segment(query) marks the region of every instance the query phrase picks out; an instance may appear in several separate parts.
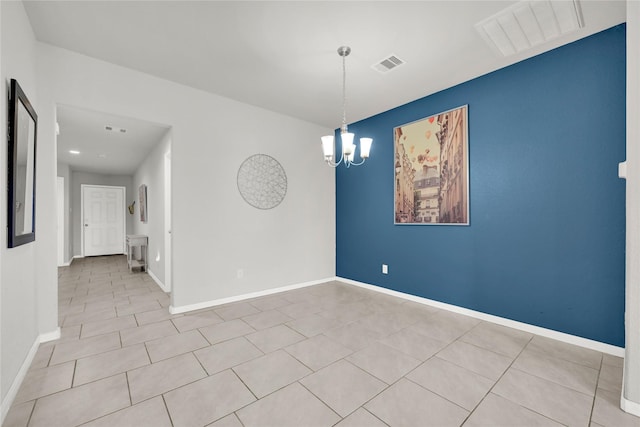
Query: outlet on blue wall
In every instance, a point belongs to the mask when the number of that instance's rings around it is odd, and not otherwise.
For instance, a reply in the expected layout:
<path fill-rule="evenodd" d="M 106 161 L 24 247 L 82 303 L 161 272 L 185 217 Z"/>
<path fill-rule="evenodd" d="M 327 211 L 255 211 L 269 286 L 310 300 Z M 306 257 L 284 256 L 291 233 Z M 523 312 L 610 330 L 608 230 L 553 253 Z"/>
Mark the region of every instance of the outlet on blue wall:
<path fill-rule="evenodd" d="M 625 160 L 625 65 L 626 28 L 624 24 L 351 125 L 357 137 L 374 137 L 371 157 L 363 167 L 336 170 L 337 276 L 347 278 L 618 346 L 624 346 L 625 182 L 617 177 L 618 163 Z M 422 225 L 394 225 L 394 127 L 467 104 L 469 125 L 470 226 Z M 389 264 L 389 275 L 382 275 L 381 264 Z"/>

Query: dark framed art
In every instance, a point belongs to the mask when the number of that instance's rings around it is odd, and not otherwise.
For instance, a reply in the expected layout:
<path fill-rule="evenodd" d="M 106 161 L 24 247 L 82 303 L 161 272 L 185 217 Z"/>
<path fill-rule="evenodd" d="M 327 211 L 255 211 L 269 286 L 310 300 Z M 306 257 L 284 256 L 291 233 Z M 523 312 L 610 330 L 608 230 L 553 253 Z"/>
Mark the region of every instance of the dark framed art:
<path fill-rule="evenodd" d="M 32 105 L 16 80 L 11 78 L 10 85 L 10 90 L 8 126 L 9 139 L 8 144 L 8 247 L 11 248 L 35 241 L 36 184 L 37 115 Z"/>

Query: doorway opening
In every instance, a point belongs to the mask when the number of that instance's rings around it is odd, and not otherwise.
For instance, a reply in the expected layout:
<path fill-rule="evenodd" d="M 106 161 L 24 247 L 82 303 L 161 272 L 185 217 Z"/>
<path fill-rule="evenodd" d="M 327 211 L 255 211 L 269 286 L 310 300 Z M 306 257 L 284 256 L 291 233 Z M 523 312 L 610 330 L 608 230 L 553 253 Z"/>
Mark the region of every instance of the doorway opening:
<path fill-rule="evenodd" d="M 146 272 L 165 291 L 171 290 L 171 247 L 170 230 L 171 198 L 170 156 L 167 160 L 164 155 L 171 152 L 171 126 L 104 112 L 93 111 L 82 107 L 57 104 L 56 116 L 59 132 L 57 136 L 57 157 L 58 175 L 65 178 L 64 192 L 66 207 L 64 237 L 67 246 L 57 251 L 64 251 L 68 260 L 103 254 L 126 254 L 126 235 L 148 235 L 149 264 Z M 143 185 L 148 189 L 147 215 L 141 219 L 139 189 Z M 106 188 L 119 188 L 120 193 L 110 194 Z M 102 218 L 97 225 L 96 218 Z"/>

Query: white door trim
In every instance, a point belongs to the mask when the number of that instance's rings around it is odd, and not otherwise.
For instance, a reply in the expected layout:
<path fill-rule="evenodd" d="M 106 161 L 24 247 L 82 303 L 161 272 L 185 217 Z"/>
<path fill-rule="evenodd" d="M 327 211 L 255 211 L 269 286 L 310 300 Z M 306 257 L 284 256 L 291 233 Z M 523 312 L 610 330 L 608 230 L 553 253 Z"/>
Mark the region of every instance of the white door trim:
<path fill-rule="evenodd" d="M 64 206 L 65 192 L 64 193 L 65 185 L 65 178 L 63 177 L 57 176 L 57 252 L 57 262 L 58 266 L 64 266 L 66 261 L 65 258 L 65 235 L 66 231 L 64 226 L 65 222 L 65 210 Z"/>
<path fill-rule="evenodd" d="M 80 217 L 81 221 L 80 225 L 81 231 L 81 243 L 82 257 L 84 257 L 85 253 L 84 210 L 84 191 L 85 187 L 94 187 L 107 188 L 122 189 L 122 199 L 123 207 L 127 207 L 126 200 L 126 187 L 122 186 L 93 185 L 91 184 L 81 184 L 81 193 L 80 210 L 81 208 Z M 126 253 L 126 214 L 127 213 L 123 212 L 123 244 L 122 253 Z"/>
<path fill-rule="evenodd" d="M 164 241 L 165 245 L 164 251 L 165 259 L 165 277 L 164 283 L 166 292 L 172 292 L 172 218 L 171 211 L 172 207 L 171 176 L 171 152 L 169 149 L 164 156 L 164 235 L 165 237 Z"/>

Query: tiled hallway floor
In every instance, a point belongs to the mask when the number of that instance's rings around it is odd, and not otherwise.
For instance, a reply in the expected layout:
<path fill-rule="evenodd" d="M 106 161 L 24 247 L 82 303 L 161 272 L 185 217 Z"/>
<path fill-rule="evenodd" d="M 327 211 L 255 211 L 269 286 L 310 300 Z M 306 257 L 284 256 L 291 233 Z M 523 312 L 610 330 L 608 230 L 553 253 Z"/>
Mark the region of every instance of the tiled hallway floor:
<path fill-rule="evenodd" d="M 129 274 L 124 256 L 85 258 L 59 270 L 59 309 L 62 338 L 41 346 L 5 422 L 4 426 L 156 426 L 275 426 L 481 426 L 640 426 L 640 419 L 618 410 L 622 373 L 622 359 L 348 285 L 333 282 L 181 315 L 168 314 L 169 297 L 144 273 Z"/>

